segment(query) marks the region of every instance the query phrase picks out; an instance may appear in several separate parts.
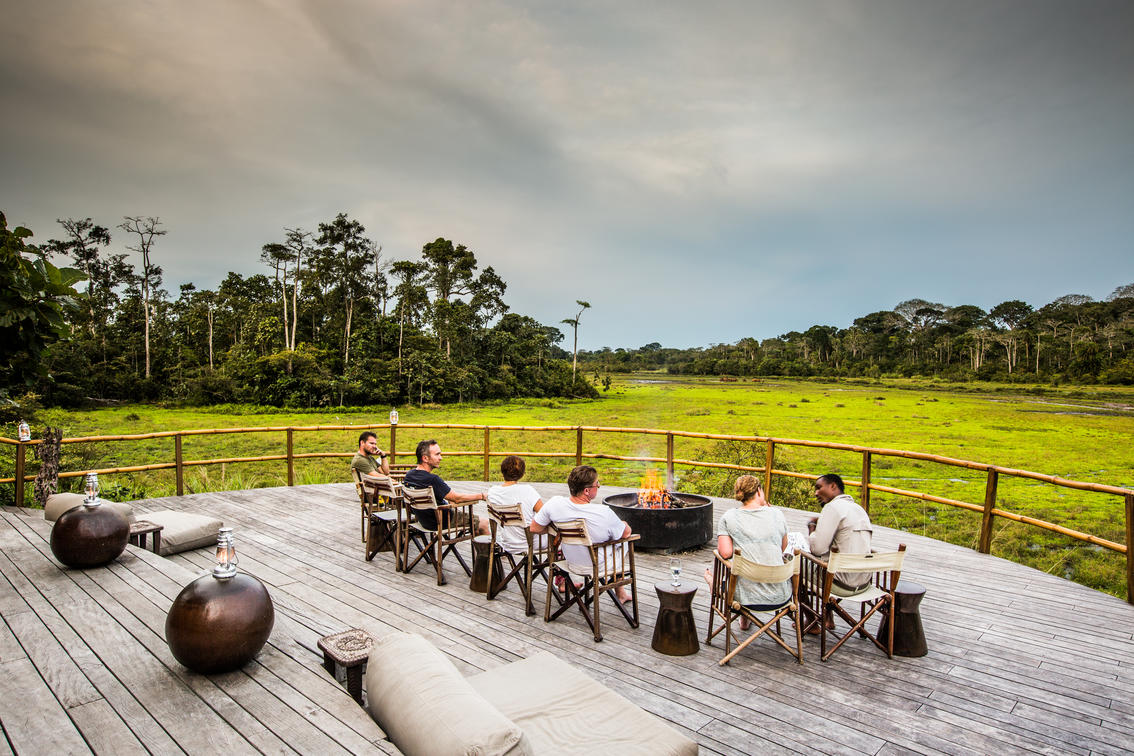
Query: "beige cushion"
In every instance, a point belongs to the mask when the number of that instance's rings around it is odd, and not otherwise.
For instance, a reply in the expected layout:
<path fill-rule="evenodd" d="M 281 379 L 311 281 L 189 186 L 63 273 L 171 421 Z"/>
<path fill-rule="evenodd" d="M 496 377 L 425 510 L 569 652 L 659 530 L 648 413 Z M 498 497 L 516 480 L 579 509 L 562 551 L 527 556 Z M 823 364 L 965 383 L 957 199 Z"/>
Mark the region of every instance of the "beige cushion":
<path fill-rule="evenodd" d="M 55 521 L 64 513 L 82 504 L 85 498 L 84 494 L 72 493 L 57 493 L 49 496 L 44 508 L 44 518 L 48 521 Z M 110 501 L 105 499 L 101 499 L 102 505 L 120 513 L 132 524 L 135 519 L 132 506 L 127 503 Z"/>
<path fill-rule="evenodd" d="M 407 633 L 395 633 L 376 640 L 368 660 L 365 682 L 370 713 L 398 748 L 407 756 L 422 756 L 469 754 L 529 754 L 523 741 L 523 732 L 476 692 L 444 654 L 421 636 Z"/>
<path fill-rule="evenodd" d="M 539 754 L 642 754 L 651 756 L 697 754 L 698 745 L 662 721 L 546 651 L 541 651 L 528 658 L 467 678 L 468 683 L 503 714 L 522 728 L 533 752 Z"/>
<path fill-rule="evenodd" d="M 164 527 L 161 532 L 159 553 L 164 556 L 216 544 L 218 532 L 223 525 L 221 520 L 211 516 L 168 510 L 142 514 L 142 519 Z"/>

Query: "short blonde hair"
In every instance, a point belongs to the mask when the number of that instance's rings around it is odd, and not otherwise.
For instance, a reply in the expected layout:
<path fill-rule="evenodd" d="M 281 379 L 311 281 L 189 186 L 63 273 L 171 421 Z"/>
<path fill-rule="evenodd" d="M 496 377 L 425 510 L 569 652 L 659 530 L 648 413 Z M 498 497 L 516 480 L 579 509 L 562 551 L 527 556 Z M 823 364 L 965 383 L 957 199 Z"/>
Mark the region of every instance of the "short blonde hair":
<path fill-rule="evenodd" d="M 751 475 L 741 475 L 736 481 L 733 494 L 735 499 L 743 503 L 749 500 L 764 489 L 758 478 Z"/>

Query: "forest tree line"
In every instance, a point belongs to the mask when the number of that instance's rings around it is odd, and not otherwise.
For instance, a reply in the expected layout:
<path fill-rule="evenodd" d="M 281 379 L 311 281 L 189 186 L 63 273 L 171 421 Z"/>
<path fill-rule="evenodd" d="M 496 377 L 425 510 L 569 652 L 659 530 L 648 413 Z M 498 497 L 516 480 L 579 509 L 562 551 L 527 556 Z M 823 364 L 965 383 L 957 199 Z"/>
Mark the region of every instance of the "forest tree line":
<path fill-rule="evenodd" d="M 634 350 L 610 349 L 579 353 L 580 364 L 590 373 L 662 370 L 675 374 L 738 376 L 818 376 L 841 377 L 926 376 L 962 381 L 977 380 L 1134 384 L 1134 283 L 1118 287 L 1104 302 L 1085 295 L 1067 294 L 1037 309 L 1020 300 L 1005 301 L 987 311 L 974 305 L 951 306 L 919 299 L 904 300 L 892 309 L 859 316 L 848 329 L 819 325 L 767 339 L 744 338 L 732 344 L 715 344 L 706 348 L 672 349 L 655 342 Z"/>
<path fill-rule="evenodd" d="M 186 283 L 173 293 L 163 286 L 160 239 L 169 230 L 155 217 L 130 216 L 112 229 L 88 219 L 60 219 L 56 237 L 36 246 L 28 229 L 9 229 L 0 213 L 3 254 L 0 264 L 10 317 L 0 318 L 7 372 L 0 372 L 0 390 L 10 402 L 33 391 L 31 400 L 64 407 L 115 400 L 176 400 L 196 405 L 236 402 L 295 407 L 447 402 L 526 396 L 595 396 L 595 387 L 574 374 L 570 353 L 558 347 L 565 333 L 510 310 L 504 300 L 507 284 L 490 265 L 482 268 L 473 251 L 442 237 L 424 245 L 419 260 L 388 261 L 360 223 L 342 213 L 313 229 L 289 228 L 259 251 L 263 271 L 247 276 L 232 272 L 213 290 Z"/>

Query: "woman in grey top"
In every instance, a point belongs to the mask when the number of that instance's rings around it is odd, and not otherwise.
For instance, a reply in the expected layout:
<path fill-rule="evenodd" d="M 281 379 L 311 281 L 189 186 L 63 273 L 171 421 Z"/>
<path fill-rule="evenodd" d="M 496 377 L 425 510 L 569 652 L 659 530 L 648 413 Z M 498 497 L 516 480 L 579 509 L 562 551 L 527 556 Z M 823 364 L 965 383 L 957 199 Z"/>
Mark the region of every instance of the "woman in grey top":
<path fill-rule="evenodd" d="M 724 513 L 719 522 L 718 531 L 717 551 L 724 559 L 730 559 L 736 549 L 747 559 L 765 565 L 783 564 L 783 553 L 788 543 L 788 529 L 782 512 L 768 503 L 759 480 L 749 474 L 738 477 L 734 489 L 734 496 L 743 505 Z M 735 599 L 750 609 L 775 608 L 789 600 L 791 583 L 757 583 L 741 579 L 737 585 Z M 742 617 L 741 629 L 747 629 L 749 623 Z M 706 578 L 711 584 L 712 570 L 706 570 Z"/>

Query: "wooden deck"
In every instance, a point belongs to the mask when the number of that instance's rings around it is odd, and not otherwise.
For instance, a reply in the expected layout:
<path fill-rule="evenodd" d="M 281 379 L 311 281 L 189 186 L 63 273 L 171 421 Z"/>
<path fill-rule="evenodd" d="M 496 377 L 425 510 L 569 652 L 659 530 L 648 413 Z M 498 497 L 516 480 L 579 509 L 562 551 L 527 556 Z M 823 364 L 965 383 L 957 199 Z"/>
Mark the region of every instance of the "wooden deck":
<path fill-rule="evenodd" d="M 364 562 L 354 486 L 343 484 L 206 494 L 135 502 L 137 513 L 169 508 L 213 514 L 235 529 L 241 568 L 267 584 L 277 611 L 275 629 L 263 653 L 242 671 L 204 678 L 176 664 L 164 641 L 165 612 L 181 587 L 210 567 L 206 550 L 165 559 L 132 547 L 110 567 L 82 571 L 62 570 L 49 551 L 50 526 L 38 510 L 0 509 L 0 753 L 189 753 L 204 752 L 397 753 L 367 715 L 323 669 L 314 648 L 319 636 L 350 627 L 364 627 L 374 634 L 410 629 L 432 639 L 468 675 L 548 648 L 700 742 L 703 753 L 1119 753 L 1134 750 L 1134 606 L 1033 569 L 917 536 L 879 528 L 874 539 L 879 548 L 909 544 L 905 575 L 928 588 L 921 612 L 931 653 L 924 658 L 888 660 L 869 643 L 855 639 L 828 663 L 818 661 L 818 639 L 807 639 L 803 667 L 769 642 L 759 641 L 722 669 L 722 640 L 690 657 L 663 657 L 649 648 L 657 604 L 651 583 L 668 578 L 666 556 L 640 556 L 642 625 L 633 631 L 612 611 L 604 615 L 604 642 L 596 644 L 574 610 L 552 624 L 524 616 L 519 594 L 512 588 L 491 603 L 470 592 L 454 564 L 448 585 L 438 588 L 427 564 L 407 576 L 393 572 L 390 554 Z M 685 579 L 698 580 L 710 552 L 684 555 Z M 701 586 L 693 605 L 702 638 L 707 616 L 707 586 Z M 789 526 L 801 530 L 807 514 L 788 510 Z M 536 484 L 546 498 L 565 486 Z M 735 503 L 716 499 L 716 515 Z M 481 490 L 484 483 L 466 483 L 458 490 Z"/>

